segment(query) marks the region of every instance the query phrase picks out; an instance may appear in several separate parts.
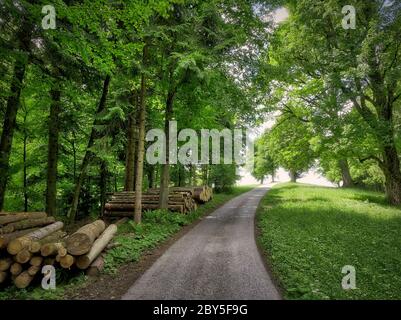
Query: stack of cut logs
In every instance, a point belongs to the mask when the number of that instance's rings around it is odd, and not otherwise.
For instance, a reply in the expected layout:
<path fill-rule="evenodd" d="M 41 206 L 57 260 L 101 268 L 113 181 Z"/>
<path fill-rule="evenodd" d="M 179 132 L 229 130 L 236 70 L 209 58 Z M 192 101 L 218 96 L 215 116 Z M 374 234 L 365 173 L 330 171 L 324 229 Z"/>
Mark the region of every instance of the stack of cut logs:
<path fill-rule="evenodd" d="M 168 207 L 170 211 L 186 214 L 191 212 L 197 209 L 198 204 L 203 204 L 211 200 L 212 196 L 212 189 L 208 187 L 196 187 L 180 188 L 170 188 Z M 112 194 L 110 201 L 105 206 L 105 211 L 104 215 L 108 217 L 132 217 L 135 209 L 135 192 L 121 192 Z M 149 189 L 148 192 L 142 194 L 142 209 L 145 211 L 154 210 L 159 208 L 160 189 Z"/>
<path fill-rule="evenodd" d="M 85 225 L 69 236 L 63 230 L 63 223 L 58 221 L 42 212 L 20 213 L 10 213 L 0 212 L 0 284 L 6 282 L 9 277 L 17 288 L 27 288 L 38 274 L 39 278 L 43 265 L 51 265 L 69 270 L 75 265 L 78 269 L 85 270 L 92 266 L 96 267 L 100 262 L 101 252 L 106 249 L 117 230 L 117 226 L 113 224 L 106 228 L 105 223 L 101 220 Z"/>

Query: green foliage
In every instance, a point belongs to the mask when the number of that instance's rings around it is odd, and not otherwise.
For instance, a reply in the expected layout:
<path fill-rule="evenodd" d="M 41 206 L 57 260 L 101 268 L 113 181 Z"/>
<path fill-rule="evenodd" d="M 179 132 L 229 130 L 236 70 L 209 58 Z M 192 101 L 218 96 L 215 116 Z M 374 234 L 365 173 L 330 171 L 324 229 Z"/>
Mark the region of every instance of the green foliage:
<path fill-rule="evenodd" d="M 263 200 L 258 215 L 258 226 L 261 231 L 258 241 L 266 252 L 274 274 L 278 277 L 287 299 L 400 299 L 401 271 L 399 267 L 400 261 L 398 252 L 400 247 L 399 232 L 401 225 L 401 210 L 387 205 L 384 194 L 354 189 L 342 189 L 326 188 L 295 184 L 285 184 L 274 187 Z M 356 290 L 342 290 L 341 283 L 343 276 L 342 269 L 346 264 L 356 267 Z"/>
<path fill-rule="evenodd" d="M 214 165 L 211 167 L 211 171 L 209 179 L 210 179 L 210 183 L 214 184 L 215 188 L 217 192 L 228 192 L 231 190 L 238 179 L 237 168 L 238 167 L 234 164 L 230 165 Z"/>
<path fill-rule="evenodd" d="M 378 186 L 401 185 L 401 174 L 399 168 L 400 128 L 393 119 L 400 114 L 400 51 L 398 31 L 401 25 L 400 3 L 396 2 L 389 6 L 383 6 L 383 1 L 354 1 L 351 5 L 355 7 L 357 24 L 355 29 L 344 29 L 342 23 L 344 16 L 341 11 L 344 6 L 350 4 L 340 0 L 333 0 L 317 3 L 313 0 L 297 1 L 286 1 L 290 16 L 275 31 L 269 46 L 261 60 L 257 81 L 258 85 L 267 88 L 266 101 L 268 111 L 279 113 L 280 117 L 297 119 L 301 122 L 293 126 L 301 126 L 303 122 L 308 123 L 313 133 L 310 143 L 322 168 L 322 172 L 337 183 L 343 179 L 338 175 L 340 161 L 348 161 L 351 165 L 352 178 L 360 185 Z M 371 160 L 376 162 L 382 173 L 377 174 L 377 170 L 372 170 Z M 391 195 L 390 188 L 385 189 L 394 204 L 398 198 Z M 388 167 L 387 163 L 396 163 Z"/>

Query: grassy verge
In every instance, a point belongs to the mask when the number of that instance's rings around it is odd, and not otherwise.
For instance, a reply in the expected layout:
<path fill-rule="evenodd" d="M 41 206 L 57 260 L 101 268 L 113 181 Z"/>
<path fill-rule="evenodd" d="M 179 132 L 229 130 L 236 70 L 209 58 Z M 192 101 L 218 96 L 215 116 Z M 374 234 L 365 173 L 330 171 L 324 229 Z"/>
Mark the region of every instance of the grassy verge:
<path fill-rule="evenodd" d="M 212 201 L 200 207 L 189 215 L 185 215 L 156 211 L 144 213 L 142 225 L 137 226 L 130 222 L 120 226 L 115 241 L 122 243 L 120 246 L 109 251 L 106 256 L 105 273 L 112 273 L 117 272 L 119 266 L 129 262 L 137 262 L 145 252 L 154 248 L 180 231 L 183 226 L 193 223 L 203 216 L 211 212 L 218 207 L 235 197 L 241 194 L 252 190 L 255 186 L 245 186 L 243 187 L 236 187 L 229 193 L 215 195 Z M 57 289 L 46 291 L 41 288 L 39 278 L 36 284 L 24 290 L 20 290 L 12 286 L 4 289 L 0 288 L 0 300 L 8 300 L 12 299 L 21 300 L 51 300 L 62 299 L 64 294 L 68 290 L 73 290 L 86 285 L 86 277 L 83 272 L 78 271 L 73 273 L 57 269 Z"/>
<path fill-rule="evenodd" d="M 283 287 L 285 298 L 290 299 L 401 299 L 401 209 L 386 205 L 384 194 L 353 189 L 337 189 L 295 184 L 285 184 L 274 187 L 263 200 L 258 213 L 257 222 L 260 233 L 258 241 L 267 254 L 271 268 Z M 341 284 L 343 277 L 342 268 L 347 265 L 356 267 L 356 290 L 343 290 Z"/>

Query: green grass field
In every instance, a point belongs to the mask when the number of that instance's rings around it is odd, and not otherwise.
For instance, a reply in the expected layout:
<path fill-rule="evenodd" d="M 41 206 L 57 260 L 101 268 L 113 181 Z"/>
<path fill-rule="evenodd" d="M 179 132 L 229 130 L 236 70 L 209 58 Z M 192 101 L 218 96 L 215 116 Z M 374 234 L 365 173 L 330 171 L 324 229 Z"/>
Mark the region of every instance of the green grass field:
<path fill-rule="evenodd" d="M 353 189 L 341 189 L 327 188 L 298 184 L 283 184 L 273 188 L 263 200 L 258 213 L 257 222 L 260 231 L 259 244 L 265 251 L 274 274 L 278 279 L 283 289 L 285 298 L 290 299 L 401 299 L 401 209 L 387 205 L 383 194 Z M 346 291 L 342 289 L 341 282 L 345 275 L 341 272 L 344 265 L 353 265 L 356 269 L 356 283 L 357 289 Z"/>

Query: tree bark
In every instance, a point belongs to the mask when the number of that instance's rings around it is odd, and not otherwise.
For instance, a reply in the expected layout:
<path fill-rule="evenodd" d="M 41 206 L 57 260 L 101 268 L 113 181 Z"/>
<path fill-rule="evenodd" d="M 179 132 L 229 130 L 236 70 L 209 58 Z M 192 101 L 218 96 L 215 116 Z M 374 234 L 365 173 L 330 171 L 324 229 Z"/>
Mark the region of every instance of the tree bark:
<path fill-rule="evenodd" d="M 34 227 L 40 227 L 42 226 L 51 224 L 55 222 L 55 218 L 53 217 L 44 217 L 46 218 L 30 219 L 24 220 L 16 222 L 10 223 L 4 227 L 0 229 L 0 233 L 10 233 L 14 232 L 18 230 L 22 230 Z"/>
<path fill-rule="evenodd" d="M 24 119 L 23 126 L 24 124 L 23 133 L 23 183 L 24 203 L 24 211 L 28 213 L 28 192 L 27 173 L 27 165 L 28 167 L 27 160 L 27 143 L 28 139 L 27 126 L 27 119 L 28 113 L 25 107 L 24 110 Z"/>
<path fill-rule="evenodd" d="M 394 205 L 401 205 L 401 181 L 400 162 L 397 151 L 395 145 L 391 145 L 384 148 L 383 155 L 383 161 L 381 164 L 381 166 L 385 176 L 385 187 L 386 193 L 390 203 Z"/>
<path fill-rule="evenodd" d="M 148 185 L 149 189 L 151 189 L 155 187 L 155 167 L 153 165 L 149 165 L 148 168 Z"/>
<path fill-rule="evenodd" d="M 113 224 L 112 224 L 104 231 L 94 243 L 90 251 L 85 255 L 79 257 L 76 264 L 78 268 L 83 270 L 88 268 L 90 265 L 100 254 L 106 247 L 111 240 L 113 238 L 117 231 L 117 226 Z"/>
<path fill-rule="evenodd" d="M 22 85 L 25 73 L 26 62 L 17 60 L 14 69 L 14 75 L 12 80 L 10 97 L 8 98 L 6 112 L 4 116 L 4 121 L 2 134 L 0 142 L 0 212 L 3 208 L 6 188 L 8 179 L 9 161 L 16 122 L 17 113 L 20 103 L 20 97 Z"/>
<path fill-rule="evenodd" d="M 106 162 L 103 160 L 101 160 L 100 169 L 100 201 L 101 205 L 100 212 L 100 216 L 102 216 L 104 212 L 104 207 L 106 202 L 107 194 L 107 193 L 108 171 Z"/>
<path fill-rule="evenodd" d="M 57 222 L 48 226 L 41 228 L 26 235 L 12 240 L 8 245 L 7 250 L 10 254 L 15 255 L 22 250 L 29 247 L 30 244 L 34 241 L 38 241 L 57 231 L 62 229 L 64 225 L 62 222 Z"/>
<path fill-rule="evenodd" d="M 9 242 L 15 239 L 23 236 L 37 230 L 37 228 L 31 228 L 33 229 L 28 229 L 17 231 L 15 232 L 2 235 L 0 235 L 0 249 L 6 248 Z"/>
<path fill-rule="evenodd" d="M 351 187 L 355 184 L 354 183 L 351 175 L 349 166 L 348 161 L 347 159 L 341 159 L 339 162 L 339 166 L 341 171 L 343 184 L 342 187 L 346 188 Z"/>
<path fill-rule="evenodd" d="M 138 135 L 138 141 L 136 167 L 135 193 L 136 201 L 135 206 L 134 217 L 135 223 L 140 224 L 142 220 L 142 200 L 143 177 L 145 144 L 146 112 L 146 93 L 147 87 L 146 81 L 147 81 L 145 72 L 142 72 L 141 79 L 141 84 L 140 101 L 139 112 Z M 145 44 L 143 51 L 143 67 L 145 68 L 147 64 L 148 56 L 148 44 Z"/>
<path fill-rule="evenodd" d="M 3 225 L 28 219 L 35 219 L 46 218 L 47 216 L 45 212 L 31 212 L 33 213 L 23 212 L 25 213 L 9 214 L 4 216 L 0 216 L 0 225 Z"/>
<path fill-rule="evenodd" d="M 50 108 L 50 115 L 48 125 L 48 153 L 47 176 L 46 206 L 46 211 L 48 215 L 55 216 L 57 208 L 57 176 L 58 154 L 59 132 L 59 115 L 61 111 L 60 100 L 61 96 L 61 92 L 59 88 L 55 88 L 51 90 L 50 94 L 52 101 Z"/>
<path fill-rule="evenodd" d="M 6 189 L 7 185 L 9 168 L 9 161 L 16 122 L 17 114 L 20 104 L 20 97 L 26 70 L 28 59 L 26 56 L 30 49 L 31 36 L 33 28 L 31 24 L 25 19 L 23 20 L 21 29 L 18 32 L 16 38 L 18 44 L 17 46 L 20 52 L 16 59 L 14 66 L 13 75 L 10 88 L 10 95 L 7 100 L 2 133 L 0 141 L 0 212 L 3 209 Z"/>
<path fill-rule="evenodd" d="M 127 142 L 126 159 L 125 182 L 125 191 L 134 191 L 135 187 L 135 171 L 136 159 L 135 159 L 137 139 L 136 128 L 136 120 L 137 96 L 135 92 L 132 93 L 132 99 L 131 104 L 134 110 L 129 114 L 128 119 L 128 127 Z"/>
<path fill-rule="evenodd" d="M 78 206 L 80 192 L 86 173 L 88 167 L 94 155 L 90 149 L 93 146 L 96 139 L 99 135 L 95 127 L 99 123 L 96 117 L 92 127 L 90 138 L 88 144 L 83 161 L 82 161 L 80 173 L 75 185 L 74 193 L 71 207 L 68 216 L 70 223 L 74 223 Z M 96 115 L 97 116 L 105 110 L 109 91 L 109 87 L 111 79 L 111 75 L 107 75 L 104 81 L 101 99 L 100 99 Z"/>
<path fill-rule="evenodd" d="M 292 183 L 296 183 L 297 181 L 297 172 L 293 170 L 289 170 L 291 171 L 289 172 L 290 178 Z"/>
<path fill-rule="evenodd" d="M 173 115 L 173 108 L 176 91 L 177 90 L 173 89 L 169 91 L 167 96 L 165 114 L 165 128 L 166 142 L 165 151 L 166 163 L 162 165 L 161 181 L 160 186 L 160 191 L 161 189 L 160 196 L 159 205 L 160 209 L 168 209 L 169 183 L 170 185 L 170 157 L 169 152 L 170 154 L 169 142 L 170 138 L 169 129 L 169 125 Z"/>

